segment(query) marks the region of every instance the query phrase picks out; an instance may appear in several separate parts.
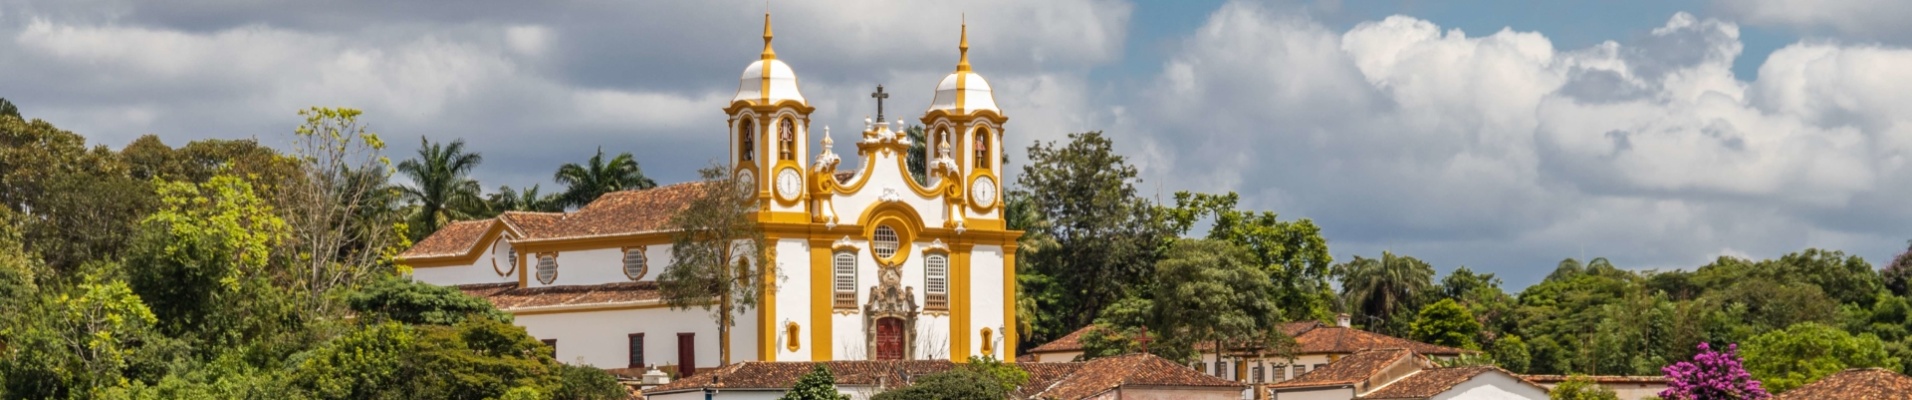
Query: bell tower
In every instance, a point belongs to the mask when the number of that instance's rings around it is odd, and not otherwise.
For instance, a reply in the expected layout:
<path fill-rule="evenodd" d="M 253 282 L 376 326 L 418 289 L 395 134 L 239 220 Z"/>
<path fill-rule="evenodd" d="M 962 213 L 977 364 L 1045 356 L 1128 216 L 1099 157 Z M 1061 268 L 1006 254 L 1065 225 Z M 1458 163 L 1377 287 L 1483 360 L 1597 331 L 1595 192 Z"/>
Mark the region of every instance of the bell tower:
<path fill-rule="evenodd" d="M 925 159 L 952 162 L 947 164 L 939 162 L 938 168 L 947 165 L 948 171 L 933 171 L 932 184 L 940 179 L 957 179 L 954 185 L 961 189 L 960 204 L 952 208 L 952 220 L 966 220 L 970 228 L 1003 229 L 1001 209 L 1001 146 L 1006 118 L 998 108 L 989 85 L 981 75 L 973 72 L 967 54 L 969 49 L 966 22 L 963 26 L 959 48 L 959 60 L 954 71 L 938 83 L 932 104 L 920 120 L 926 128 L 927 154 Z"/>
<path fill-rule="evenodd" d="M 781 213 L 804 213 L 808 184 L 805 172 L 810 116 L 814 110 L 801 94 L 796 76 L 791 68 L 778 58 L 772 46 L 773 37 L 770 13 L 765 13 L 763 36 L 764 45 L 759 59 L 746 67 L 740 79 L 738 91 L 724 111 L 728 116 L 733 172 L 739 181 L 755 187 L 762 202 L 763 218 L 768 220 Z M 798 214 L 798 221 L 808 220 Z"/>

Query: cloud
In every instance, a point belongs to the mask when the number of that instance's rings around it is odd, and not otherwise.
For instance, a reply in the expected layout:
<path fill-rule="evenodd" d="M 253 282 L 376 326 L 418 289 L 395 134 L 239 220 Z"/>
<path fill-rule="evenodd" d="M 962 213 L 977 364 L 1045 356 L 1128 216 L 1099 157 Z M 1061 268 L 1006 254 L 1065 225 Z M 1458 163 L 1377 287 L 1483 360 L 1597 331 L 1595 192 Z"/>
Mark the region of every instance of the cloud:
<path fill-rule="evenodd" d="M 1712 6 L 1749 24 L 1779 26 L 1812 32 L 1826 31 L 1869 40 L 1880 40 L 1901 44 L 1912 43 L 1912 26 L 1904 22 L 1912 18 L 1912 3 L 1892 0 L 1714 0 Z"/>
<path fill-rule="evenodd" d="M 1679 13 L 1644 37 L 1580 49 L 1558 50 L 1543 33 L 1506 30 L 1478 37 L 1404 15 L 1359 24 L 1339 34 L 1310 19 L 1233 1 L 1217 10 L 1169 61 L 1151 88 L 1124 109 L 1139 110 L 1123 143 L 1140 143 L 1150 179 L 1178 189 L 1241 191 L 1249 205 L 1317 219 L 1341 255 L 1392 249 L 1430 258 L 1442 265 L 1483 264 L 1522 284 L 1538 279 L 1560 258 L 1605 255 L 1635 267 L 1694 267 L 1717 255 L 1748 253 L 1765 258 L 1812 245 L 1851 250 L 1877 261 L 1899 250 L 1901 228 L 1912 216 L 1888 200 L 1908 196 L 1912 173 L 1905 165 L 1912 135 L 1902 111 L 1912 103 L 1912 49 L 1802 42 L 1779 50 L 1764 63 L 1758 81 L 1739 81 L 1730 70 L 1742 47 L 1736 24 Z"/>

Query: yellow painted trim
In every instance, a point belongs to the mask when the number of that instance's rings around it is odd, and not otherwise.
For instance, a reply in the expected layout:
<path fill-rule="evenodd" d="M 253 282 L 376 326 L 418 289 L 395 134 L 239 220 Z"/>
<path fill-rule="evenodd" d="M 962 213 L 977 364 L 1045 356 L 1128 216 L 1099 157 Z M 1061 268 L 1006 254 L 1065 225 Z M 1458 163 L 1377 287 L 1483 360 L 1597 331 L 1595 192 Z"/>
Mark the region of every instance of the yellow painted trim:
<path fill-rule="evenodd" d="M 767 248 L 760 254 L 759 261 L 760 270 L 758 280 L 760 294 L 757 308 L 758 314 L 758 345 L 759 361 L 776 361 L 775 341 L 776 337 L 776 271 L 777 267 L 775 259 L 777 238 L 773 237 L 766 237 Z"/>
<path fill-rule="evenodd" d="M 801 330 L 800 325 L 794 322 L 790 322 L 786 324 L 784 335 L 786 343 L 785 348 L 792 353 L 800 350 Z"/>
<path fill-rule="evenodd" d="M 839 182 L 831 185 L 828 189 L 839 195 L 853 194 L 861 191 L 870 181 L 874 173 L 878 151 L 894 151 L 901 155 L 896 158 L 897 171 L 908 171 L 907 163 L 907 155 L 908 147 L 897 143 L 870 143 L 858 142 L 859 149 L 864 158 L 858 177 L 846 185 Z M 937 185 L 926 187 L 905 174 L 903 181 L 908 188 L 919 196 L 932 198 L 949 195 L 948 187 L 953 184 L 947 179 L 940 181 Z M 829 178 L 834 181 L 834 175 Z"/>
<path fill-rule="evenodd" d="M 825 361 L 832 360 L 832 351 L 833 347 L 831 335 L 833 331 L 833 290 L 829 279 L 819 279 L 818 277 L 831 276 L 830 261 L 833 254 L 830 240 L 813 238 L 810 242 L 811 263 L 811 300 L 810 304 L 812 361 Z"/>
<path fill-rule="evenodd" d="M 802 182 L 805 177 L 805 175 L 795 161 L 783 160 L 778 162 L 777 166 L 773 168 L 773 175 L 770 183 L 773 194 L 773 198 L 781 205 L 786 206 L 795 206 L 799 205 L 799 201 L 804 199 L 806 195 L 804 188 L 808 187 L 807 182 Z M 798 192 L 787 195 L 777 188 L 775 180 L 780 179 L 781 174 L 786 170 L 795 172 L 800 180 Z"/>
<path fill-rule="evenodd" d="M 811 222 L 809 215 L 803 212 L 775 211 L 770 211 L 766 212 L 759 212 L 759 222 L 778 223 L 803 224 L 807 224 Z"/>
<path fill-rule="evenodd" d="M 993 196 L 990 200 L 988 205 L 982 205 L 981 202 L 974 199 L 970 199 L 966 203 L 970 208 L 978 213 L 984 213 L 1001 208 L 1002 199 L 1002 185 L 1000 181 L 993 172 L 986 170 L 981 170 L 972 173 L 968 179 L 969 184 L 965 185 L 965 189 L 962 195 L 966 198 L 974 193 L 969 189 L 975 187 L 976 183 L 982 179 L 986 178 L 990 179 L 995 187 Z"/>
<path fill-rule="evenodd" d="M 898 267 L 909 259 L 909 254 L 912 250 L 912 242 L 917 239 L 920 227 L 924 226 L 923 221 L 913 208 L 902 202 L 885 202 L 869 207 L 859 219 L 863 228 L 862 237 L 869 242 L 872 258 L 877 261 L 880 267 Z M 886 258 L 875 254 L 875 231 L 880 226 L 888 226 L 896 231 L 898 241 L 895 253 Z"/>
<path fill-rule="evenodd" d="M 1013 240 L 1003 246 L 1004 256 L 1003 274 L 1004 278 L 1004 298 L 1002 302 L 1004 306 L 1004 329 L 1002 333 L 1004 345 L 1002 350 L 1003 354 L 1002 360 L 1006 362 L 1015 360 L 1018 355 L 1016 350 L 1019 344 L 1018 328 L 1019 318 L 1017 314 L 1018 287 L 1016 274 L 1017 270 L 1015 259 L 1017 246 Z"/>
<path fill-rule="evenodd" d="M 539 263 L 542 264 L 542 259 L 547 255 L 551 257 L 553 266 L 552 267 L 553 275 L 549 281 L 542 279 L 537 280 L 544 285 L 550 285 L 557 280 L 561 271 L 561 265 L 558 261 L 559 252 L 539 252 L 536 257 L 539 259 Z"/>
<path fill-rule="evenodd" d="M 950 330 L 949 334 L 951 351 L 950 358 L 959 363 L 966 363 L 969 355 L 975 354 L 975 349 L 970 344 L 971 321 L 970 298 L 970 249 L 965 245 L 953 252 L 950 281 Z"/>

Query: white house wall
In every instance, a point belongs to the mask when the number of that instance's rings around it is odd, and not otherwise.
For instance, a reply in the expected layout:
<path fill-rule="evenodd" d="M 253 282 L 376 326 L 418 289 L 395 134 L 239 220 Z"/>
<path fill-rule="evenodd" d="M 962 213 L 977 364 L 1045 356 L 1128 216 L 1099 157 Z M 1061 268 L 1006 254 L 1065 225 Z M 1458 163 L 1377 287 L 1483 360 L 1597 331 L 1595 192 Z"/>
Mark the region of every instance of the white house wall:
<path fill-rule="evenodd" d="M 522 315 L 515 315 L 516 324 L 525 328 L 530 336 L 541 340 L 554 339 L 558 341 L 556 360 L 568 363 L 580 363 L 602 368 L 623 368 L 629 366 L 628 342 L 627 333 L 645 333 L 645 363 L 653 365 L 674 365 L 678 363 L 677 334 L 683 332 L 695 333 L 695 354 L 698 369 L 716 368 L 720 363 L 719 336 L 711 313 L 698 309 L 675 311 L 666 308 L 634 309 Z M 737 324 L 732 331 L 732 362 L 753 360 L 756 348 L 754 332 L 757 324 L 747 311 L 736 317 Z"/>
<path fill-rule="evenodd" d="M 618 248 L 579 250 L 557 252 L 557 277 L 549 284 L 542 283 L 537 278 L 536 258 L 531 259 L 527 265 L 529 276 L 527 286 L 532 287 L 574 285 L 592 285 L 631 281 L 625 274 L 623 266 L 623 251 Z M 657 275 L 668 265 L 669 245 L 664 245 L 647 246 L 646 253 L 648 270 L 643 280 L 655 280 Z"/>
<path fill-rule="evenodd" d="M 1354 398 L 1354 391 L 1350 388 L 1333 388 L 1329 389 L 1325 389 L 1305 391 L 1285 391 L 1275 393 L 1271 400 L 1348 400 Z"/>
<path fill-rule="evenodd" d="M 1470 380 L 1454 386 L 1445 392 L 1430 398 L 1430 400 L 1545 400 L 1549 398 L 1546 390 L 1519 381 L 1513 377 L 1502 373 L 1488 372 L 1478 375 Z"/>
<path fill-rule="evenodd" d="M 412 275 L 415 280 L 440 285 L 455 285 L 512 282 L 517 282 L 516 271 L 512 270 L 507 257 L 504 252 L 490 243 L 486 243 L 477 259 L 472 264 L 451 266 L 423 267 L 413 267 Z M 508 242 L 496 241 L 497 245 L 510 246 Z M 509 273 L 500 275 L 499 269 Z"/>
<path fill-rule="evenodd" d="M 778 285 L 776 295 L 775 320 L 777 324 L 771 331 L 776 335 L 777 353 L 776 359 L 780 361 L 804 361 L 813 359 L 812 337 L 811 310 L 812 283 L 809 245 L 805 239 L 780 239 L 776 244 Z M 793 322 L 799 327 L 798 349 L 794 351 L 789 350 L 784 327 Z"/>
<path fill-rule="evenodd" d="M 991 282 L 1004 282 L 1002 247 L 991 245 L 978 245 L 973 247 L 970 257 L 970 294 L 969 298 L 970 322 L 970 332 L 960 333 L 970 336 L 970 349 L 959 357 L 965 358 L 970 355 L 988 355 L 1001 358 L 1005 344 L 1002 333 L 1005 327 L 1003 285 L 985 284 Z M 990 329 L 993 352 L 989 354 L 983 353 L 980 331 L 985 328 Z"/>
<path fill-rule="evenodd" d="M 1236 400 L 1243 399 L 1243 390 L 1231 388 L 1122 388 L 1117 390 L 1122 400 Z"/>

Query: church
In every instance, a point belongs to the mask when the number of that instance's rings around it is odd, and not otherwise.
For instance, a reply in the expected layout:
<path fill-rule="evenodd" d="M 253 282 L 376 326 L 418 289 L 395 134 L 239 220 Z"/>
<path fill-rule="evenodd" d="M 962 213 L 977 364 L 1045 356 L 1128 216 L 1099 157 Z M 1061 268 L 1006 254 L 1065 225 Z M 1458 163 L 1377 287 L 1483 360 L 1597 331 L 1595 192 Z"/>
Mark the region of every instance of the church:
<path fill-rule="evenodd" d="M 926 110 L 916 122 L 925 127 L 926 179 L 919 182 L 905 166 L 912 145 L 903 121 L 886 121 L 878 87 L 878 111 L 859 134 L 833 139 L 827 125 L 813 142 L 812 107 L 802 94 L 796 72 L 773 51 L 770 16 L 766 14 L 761 55 L 744 69 L 735 97 L 722 108 L 727 139 L 727 158 L 737 181 L 756 187 L 760 206 L 756 213 L 770 246 L 760 269 L 773 286 L 759 294 L 755 308 L 742 310 L 732 331 L 730 361 L 965 360 L 972 355 L 1014 360 L 1015 252 L 1020 233 L 1006 228 L 1002 210 L 1001 146 L 1006 122 L 987 82 L 970 68 L 965 25 L 955 70 L 939 82 Z M 609 369 L 659 367 L 685 376 L 720 365 L 718 327 L 711 313 L 700 309 L 673 310 L 663 303 L 656 279 L 672 258 L 669 220 L 697 191 L 695 182 L 609 193 L 576 210 L 561 213 L 507 212 L 491 219 L 453 222 L 397 257 L 417 281 L 450 286 L 492 302 L 532 336 L 554 346 L 557 360 Z M 857 170 L 839 170 L 844 157 L 860 157 Z"/>

